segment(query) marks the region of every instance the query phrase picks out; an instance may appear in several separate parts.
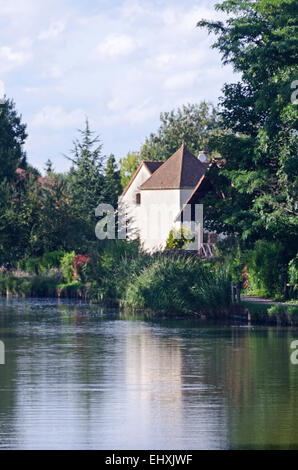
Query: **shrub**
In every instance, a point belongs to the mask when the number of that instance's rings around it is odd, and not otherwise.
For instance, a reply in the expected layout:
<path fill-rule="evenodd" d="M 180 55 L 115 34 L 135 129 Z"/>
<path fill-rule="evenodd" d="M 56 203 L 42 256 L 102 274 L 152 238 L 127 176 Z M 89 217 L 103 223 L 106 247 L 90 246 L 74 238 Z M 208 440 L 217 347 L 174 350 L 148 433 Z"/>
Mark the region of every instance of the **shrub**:
<path fill-rule="evenodd" d="M 62 259 L 65 254 L 62 250 L 58 250 L 56 251 L 55 251 L 44 254 L 40 261 L 40 272 L 42 273 L 47 271 L 47 270 L 60 267 L 60 263 Z"/>
<path fill-rule="evenodd" d="M 84 278 L 81 280 L 87 280 L 87 264 L 90 262 L 91 258 L 87 255 L 86 255 L 79 254 L 74 257 L 73 262 L 74 273 L 74 277 L 78 280 L 81 278 Z"/>
<path fill-rule="evenodd" d="M 66 283 L 68 284 L 72 282 L 74 275 L 74 267 L 73 262 L 76 255 L 74 251 L 70 253 L 65 253 L 63 257 L 61 258 L 60 265 L 63 276 Z"/>
<path fill-rule="evenodd" d="M 298 324 L 298 306 L 276 305 L 274 305 L 268 309 L 268 317 L 277 319 L 282 323 L 287 324 L 291 323 Z"/>
<path fill-rule="evenodd" d="M 288 274 L 289 278 L 289 282 L 292 284 L 298 284 L 298 255 L 297 253 L 296 257 L 289 262 Z"/>
<path fill-rule="evenodd" d="M 175 258 L 160 257 L 150 265 L 144 268 L 137 278 L 134 277 L 127 287 L 123 305 L 136 309 L 149 309 L 156 312 L 177 313 L 200 313 L 212 315 L 227 313 L 231 301 L 230 290 L 230 276 L 224 273 L 217 271 L 212 271 L 207 267 L 197 258 L 176 257 Z"/>
<path fill-rule="evenodd" d="M 22 269 L 26 272 L 30 274 L 39 274 L 40 258 L 30 258 L 20 263 L 20 269 Z"/>
<path fill-rule="evenodd" d="M 246 253 L 246 260 L 249 277 L 249 281 L 251 292 L 254 294 L 268 297 L 271 296 L 277 295 L 281 296 L 283 293 L 283 289 L 286 278 L 286 269 L 284 247 L 279 243 L 275 243 L 261 240 L 256 242 L 254 249 Z"/>
<path fill-rule="evenodd" d="M 184 249 L 186 246 L 194 241 L 194 237 L 191 231 L 186 227 L 181 226 L 180 229 L 172 229 L 169 234 L 169 236 L 166 243 L 166 248 L 167 250 L 178 249 Z"/>

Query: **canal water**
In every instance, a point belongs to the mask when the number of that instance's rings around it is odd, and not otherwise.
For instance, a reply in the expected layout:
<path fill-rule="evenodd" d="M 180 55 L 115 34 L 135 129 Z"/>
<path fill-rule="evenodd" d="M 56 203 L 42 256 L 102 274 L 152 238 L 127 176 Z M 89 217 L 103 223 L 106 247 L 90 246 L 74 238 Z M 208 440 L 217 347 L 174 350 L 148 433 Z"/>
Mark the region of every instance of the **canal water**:
<path fill-rule="evenodd" d="M 298 339 L 298 329 L 270 327 L 254 327 L 236 324 L 213 324 L 190 319 L 148 319 L 138 316 L 103 310 L 97 306 L 52 300 L 13 300 L 0 299 L 0 339 L 5 345 L 5 365 L 0 365 L 0 449 L 242 449 L 298 448 L 298 366 L 291 363 L 291 342 Z"/>

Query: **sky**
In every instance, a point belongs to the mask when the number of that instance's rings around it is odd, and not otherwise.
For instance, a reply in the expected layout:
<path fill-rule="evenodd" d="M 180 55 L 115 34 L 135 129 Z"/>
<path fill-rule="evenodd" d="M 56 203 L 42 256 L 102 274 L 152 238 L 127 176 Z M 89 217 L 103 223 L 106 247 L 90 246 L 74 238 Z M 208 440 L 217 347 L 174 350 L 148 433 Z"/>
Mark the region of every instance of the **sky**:
<path fill-rule="evenodd" d="M 222 66 L 219 53 L 210 47 L 215 38 L 208 35 L 206 30 L 196 29 L 196 23 L 201 19 L 219 19 L 222 14 L 214 10 L 215 0 L 9 0 L 0 0 L 0 97 L 4 94 L 13 99 L 27 126 L 28 136 L 26 147 L 29 162 L 42 171 L 49 157 L 53 162 L 56 171 L 67 171 L 70 162 L 62 155 L 69 155 L 73 140 L 78 136 L 78 129 L 83 129 L 86 116 L 89 120 L 91 128 L 99 134 L 103 144 L 103 154 L 113 153 L 118 160 L 126 155 L 128 151 L 137 151 L 147 136 L 158 129 L 160 113 L 188 103 L 198 103 L 203 100 L 217 103 L 224 83 L 235 82 L 236 78 L 230 66 Z"/>

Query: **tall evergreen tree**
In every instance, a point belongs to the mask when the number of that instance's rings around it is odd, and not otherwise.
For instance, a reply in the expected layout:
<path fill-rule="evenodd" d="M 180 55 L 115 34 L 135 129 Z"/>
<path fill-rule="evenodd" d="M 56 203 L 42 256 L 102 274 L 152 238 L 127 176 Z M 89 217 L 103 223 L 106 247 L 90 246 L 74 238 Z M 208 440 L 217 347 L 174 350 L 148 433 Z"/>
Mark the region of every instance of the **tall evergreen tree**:
<path fill-rule="evenodd" d="M 118 198 L 122 191 L 120 175 L 119 169 L 118 171 L 117 167 L 115 157 L 112 153 L 107 162 L 107 166 L 106 166 L 104 182 L 102 196 L 104 203 L 111 204 L 116 210 L 118 202 Z"/>
<path fill-rule="evenodd" d="M 69 194 L 71 199 L 71 203 L 81 218 L 85 220 L 86 224 L 95 222 L 95 209 L 102 200 L 102 196 L 104 181 L 104 158 L 102 154 L 102 145 L 98 136 L 94 136 L 94 132 L 91 131 L 88 120 L 86 120 L 85 129 L 79 131 L 81 138 L 74 141 L 74 147 L 72 151 L 72 156 L 67 158 L 73 162 L 68 177 L 68 182 Z"/>
<path fill-rule="evenodd" d="M 26 125 L 22 123 L 22 117 L 17 112 L 15 108 L 15 103 L 11 100 L 5 98 L 1 104 L 0 115 L 0 182 L 5 178 L 11 180 L 15 178 L 15 171 L 18 166 L 25 168 L 26 164 L 26 155 L 23 149 L 23 146 L 27 137 L 26 129 Z"/>

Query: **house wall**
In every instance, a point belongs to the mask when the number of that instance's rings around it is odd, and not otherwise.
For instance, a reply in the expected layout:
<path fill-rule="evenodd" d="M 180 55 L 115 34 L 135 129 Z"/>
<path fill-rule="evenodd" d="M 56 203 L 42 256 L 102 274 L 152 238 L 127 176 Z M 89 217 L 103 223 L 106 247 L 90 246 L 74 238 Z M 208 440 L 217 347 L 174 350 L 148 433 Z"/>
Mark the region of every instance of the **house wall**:
<path fill-rule="evenodd" d="M 125 195 L 119 198 L 119 209 L 126 213 L 126 215 L 128 222 L 128 238 L 133 239 L 140 235 L 140 228 L 142 223 L 141 210 L 142 204 L 137 206 L 136 201 L 136 195 L 140 192 L 139 187 L 152 175 L 144 164 L 140 169 L 134 180 L 132 182 Z"/>
<path fill-rule="evenodd" d="M 139 219 L 140 233 L 141 240 L 143 244 L 144 249 L 151 252 L 165 248 L 168 237 L 171 229 L 174 225 L 174 221 L 180 210 L 180 201 L 181 199 L 180 190 L 145 190 L 141 191 L 141 202 Z"/>

